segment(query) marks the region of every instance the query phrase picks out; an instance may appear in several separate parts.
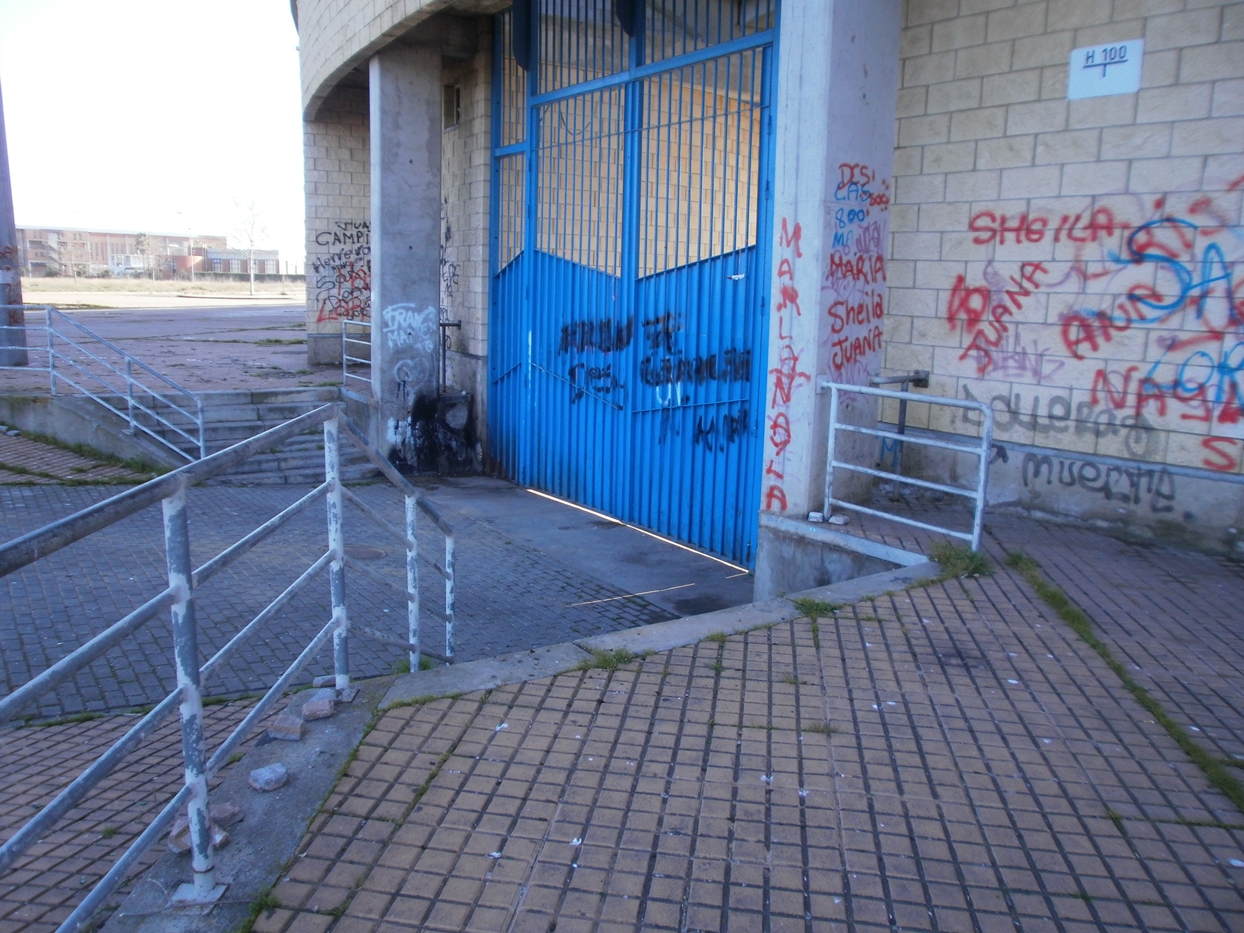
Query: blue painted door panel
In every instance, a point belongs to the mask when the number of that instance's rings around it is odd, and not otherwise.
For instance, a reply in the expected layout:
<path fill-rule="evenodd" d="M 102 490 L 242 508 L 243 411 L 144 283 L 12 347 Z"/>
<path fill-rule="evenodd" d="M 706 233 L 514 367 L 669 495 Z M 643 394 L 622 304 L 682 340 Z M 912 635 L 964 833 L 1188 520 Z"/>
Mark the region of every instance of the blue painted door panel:
<path fill-rule="evenodd" d="M 749 566 L 754 562 L 762 430 L 770 213 L 770 117 L 776 1 L 649 0 L 628 40 L 606 0 L 540 0 L 532 24 L 530 73 L 516 64 L 508 15 L 497 18 L 491 266 L 489 437 L 493 458 L 514 480 L 553 493 Z M 745 8 L 750 19 L 730 20 L 728 12 Z"/>

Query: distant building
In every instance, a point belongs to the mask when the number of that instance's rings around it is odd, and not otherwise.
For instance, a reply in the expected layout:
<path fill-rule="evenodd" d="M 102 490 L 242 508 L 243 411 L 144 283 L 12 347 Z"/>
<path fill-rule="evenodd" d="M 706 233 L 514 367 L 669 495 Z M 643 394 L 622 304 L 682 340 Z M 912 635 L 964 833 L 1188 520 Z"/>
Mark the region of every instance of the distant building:
<path fill-rule="evenodd" d="M 202 270 L 217 273 L 250 274 L 249 264 L 252 254 L 255 264 L 255 275 L 279 274 L 283 271 L 278 252 L 274 250 L 256 250 L 252 252 L 244 249 L 208 249 L 206 253 L 206 263 Z M 286 266 L 292 265 L 287 262 Z"/>
<path fill-rule="evenodd" d="M 109 275 L 119 277 L 130 275 L 169 275 L 188 271 L 192 264 L 196 272 L 234 273 L 249 274 L 248 250 L 230 249 L 224 236 L 195 236 L 147 233 L 151 252 L 144 254 L 139 248 L 139 232 L 19 227 L 17 231 L 22 274 L 27 276 L 70 275 Z M 288 261 L 281 263 L 277 250 L 254 250 L 255 275 L 302 274 L 302 264 Z"/>

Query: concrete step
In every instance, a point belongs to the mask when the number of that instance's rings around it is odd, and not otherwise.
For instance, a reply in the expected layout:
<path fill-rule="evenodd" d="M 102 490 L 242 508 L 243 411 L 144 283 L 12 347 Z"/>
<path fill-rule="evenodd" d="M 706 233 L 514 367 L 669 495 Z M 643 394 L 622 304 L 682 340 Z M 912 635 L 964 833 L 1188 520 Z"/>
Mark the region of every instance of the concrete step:
<path fill-rule="evenodd" d="M 208 453 L 215 453 L 338 399 L 337 387 L 312 387 L 303 389 L 246 390 L 205 392 L 202 396 L 204 428 Z M 285 441 L 272 450 L 261 452 L 212 482 L 258 484 L 323 482 L 323 432 L 316 428 Z M 151 396 L 137 396 L 135 400 L 169 423 L 165 425 L 146 412 L 137 411 L 135 420 L 171 444 L 197 455 L 197 446 L 168 425 L 173 425 L 193 436 L 197 436 L 197 420 Z M 348 481 L 360 481 L 376 475 L 376 471 L 361 452 L 347 444 L 342 447 L 342 477 Z M 121 410 L 125 409 L 126 399 L 117 398 L 112 401 Z"/>

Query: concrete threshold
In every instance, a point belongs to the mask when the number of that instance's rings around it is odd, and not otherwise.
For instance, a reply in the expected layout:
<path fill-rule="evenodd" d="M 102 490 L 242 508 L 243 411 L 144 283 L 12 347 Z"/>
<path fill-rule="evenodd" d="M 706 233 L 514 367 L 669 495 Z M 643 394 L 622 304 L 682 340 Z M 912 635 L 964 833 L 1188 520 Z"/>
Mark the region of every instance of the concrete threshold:
<path fill-rule="evenodd" d="M 360 682 L 361 692 L 353 704 L 340 706 L 331 719 L 308 723 L 308 734 L 300 743 L 262 741 L 249 751 L 212 796 L 212 802 L 238 803 L 246 816 L 230 830 L 232 842 L 218 853 L 217 881 L 230 885 L 213 910 L 169 906 L 170 894 L 191 877 L 189 856 L 165 853 L 104 926 L 104 933 L 229 933 L 244 923 L 253 903 L 274 885 L 293 858 L 307 828 L 330 793 L 378 711 L 554 676 L 592 664 L 593 652 L 625 651 L 637 655 L 661 652 L 700 642 L 712 634 L 737 634 L 799 617 L 792 600 L 804 598 L 845 605 L 904 588 L 939 573 L 939 566 L 923 556 L 891 548 L 908 566 L 772 599 L 569 642 L 441 668 Z M 278 761 L 284 763 L 292 776 L 289 785 L 264 795 L 247 788 L 249 771 Z"/>
<path fill-rule="evenodd" d="M 890 591 L 901 590 L 923 578 L 935 576 L 941 571 L 937 564 L 911 552 L 899 552 L 919 559 L 908 566 L 764 601 L 615 632 L 538 649 L 426 671 L 399 675 L 380 704 L 380 711 L 416 702 L 529 681 L 568 672 L 592 660 L 593 652 L 625 651 L 638 655 L 661 652 L 696 643 L 715 633 L 733 635 L 800 616 L 791 601 L 803 597 L 831 603 L 850 604 Z"/>

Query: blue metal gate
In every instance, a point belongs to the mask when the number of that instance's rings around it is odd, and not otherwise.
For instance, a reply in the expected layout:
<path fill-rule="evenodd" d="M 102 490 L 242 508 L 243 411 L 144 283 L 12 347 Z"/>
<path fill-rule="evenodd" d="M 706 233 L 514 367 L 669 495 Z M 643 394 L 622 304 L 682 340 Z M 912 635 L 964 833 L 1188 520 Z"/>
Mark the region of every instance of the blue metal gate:
<path fill-rule="evenodd" d="M 489 434 L 493 459 L 516 480 L 751 566 L 757 526 L 764 381 L 771 177 L 771 95 L 778 0 L 525 0 L 497 19 L 494 75 Z"/>

